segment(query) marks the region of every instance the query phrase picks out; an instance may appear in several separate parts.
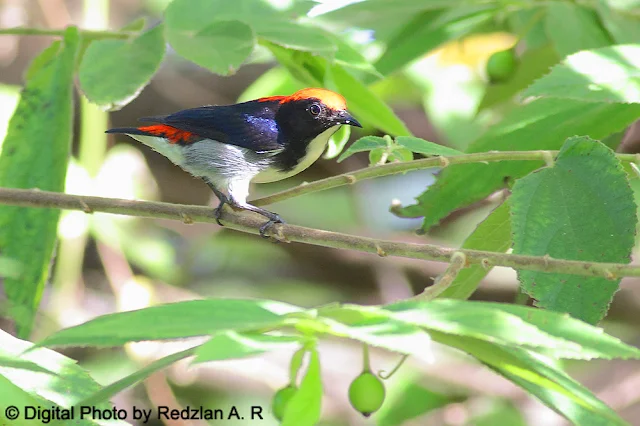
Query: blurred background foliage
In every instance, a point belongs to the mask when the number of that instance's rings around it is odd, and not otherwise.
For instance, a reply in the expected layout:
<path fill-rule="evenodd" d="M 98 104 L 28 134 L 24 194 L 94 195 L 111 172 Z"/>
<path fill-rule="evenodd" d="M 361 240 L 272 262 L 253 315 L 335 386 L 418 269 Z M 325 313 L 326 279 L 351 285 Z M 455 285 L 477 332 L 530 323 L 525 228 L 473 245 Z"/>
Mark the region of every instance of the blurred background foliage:
<path fill-rule="evenodd" d="M 184 225 L 176 222 L 64 211 L 58 228 L 57 260 L 31 340 L 106 313 L 204 296 L 268 298 L 308 307 L 334 302 L 386 303 L 409 297 L 432 282 L 446 265 L 398 258 L 393 259 L 299 244 L 277 244 L 208 224 Z M 313 2 L 288 0 L 269 0 L 265 6 L 298 14 L 307 13 L 331 31 L 343 33 L 365 58 L 374 60 L 383 80 L 365 66 L 360 71 L 374 92 L 390 105 L 413 135 L 463 151 L 489 125 L 498 121 L 514 106 L 513 95 L 545 72 L 566 53 L 553 48 L 535 12 L 526 8 L 516 13 L 496 13 L 496 2 L 443 12 L 419 9 L 417 0 L 397 0 L 394 13 L 378 13 L 361 4 L 340 8 L 350 0 Z M 131 125 L 138 118 L 206 104 L 226 104 L 273 94 L 288 94 L 302 86 L 260 46 L 245 65 L 223 78 L 177 56 L 171 47 L 151 83 L 124 109 L 107 114 L 80 96 L 77 102 L 72 162 L 67 175 L 67 193 L 204 205 L 216 202 L 207 186 L 169 163 L 165 158 L 124 137 L 106 137 L 103 129 Z M 347 405 L 346 388 L 361 366 L 359 344 L 324 340 L 321 346 L 324 388 L 323 425 L 559 425 L 567 422 L 510 383 L 457 352 L 437 347 L 433 364 L 410 360 L 389 383 L 389 398 L 374 419 L 363 419 Z M 456 248 L 503 198 L 502 193 L 453 214 L 425 235 L 415 235 L 421 219 L 401 219 L 388 212 L 394 199 L 407 206 L 434 181 L 435 170 L 421 170 L 297 198 L 272 206 L 293 224 L 412 242 L 435 242 Z M 274 391 L 287 383 L 289 351 L 277 351 L 257 358 L 202 364 L 192 368 L 182 361 L 115 397 L 115 406 L 200 405 L 207 407 L 267 405 Z M 120 28 L 144 16 L 151 25 L 158 23 L 171 0 L 0 0 L 0 25 L 59 29 L 74 23 L 84 29 Z M 632 423 L 640 418 L 640 362 L 613 362 L 566 365 L 575 376 Z M 106 350 L 75 349 L 63 351 L 89 370 L 99 383 L 108 384 L 182 344 L 147 342 Z M 47 37 L 1 36 L 0 41 L 0 141 L 17 103 L 23 74 L 30 61 L 51 42 Z M 631 344 L 639 345 L 640 280 L 624 279 L 603 327 Z M 368 166 L 369 158 L 362 152 L 342 162 L 320 161 L 305 172 L 287 181 L 253 188 L 256 198 L 297 184 Z M 472 299 L 513 302 L 517 296 L 518 281 L 513 270 L 494 268 L 484 280 Z M 489 83 L 485 65 L 492 53 L 511 48 L 525 33 L 527 48 L 513 74 L 505 83 Z M 388 353 L 373 351 L 374 368 L 391 369 L 397 358 Z M 394 57 L 382 55 L 384 46 L 403 42 L 413 30 L 412 41 Z M 637 152 L 640 136 L 631 129 L 622 143 L 622 151 Z M 421 22 L 438 19 L 449 24 L 440 31 L 419 32 Z M 370 127 L 351 135 L 351 139 L 376 132 Z M 418 59 L 396 72 L 412 54 Z M 325 156 L 335 158 L 339 149 L 333 146 Z M 178 424 L 200 425 L 204 422 L 185 421 Z M 3 265 L 2 270 L 10 274 L 12 264 Z M 230 420 L 210 423 L 246 424 Z M 276 424 L 270 416 L 262 424 Z"/>

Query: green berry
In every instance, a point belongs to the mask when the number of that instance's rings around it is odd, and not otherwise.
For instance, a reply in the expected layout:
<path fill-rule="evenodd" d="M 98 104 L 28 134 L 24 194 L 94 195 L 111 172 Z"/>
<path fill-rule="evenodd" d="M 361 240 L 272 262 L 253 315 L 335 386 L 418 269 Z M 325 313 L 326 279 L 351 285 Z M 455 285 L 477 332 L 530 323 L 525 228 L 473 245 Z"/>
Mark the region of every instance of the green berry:
<path fill-rule="evenodd" d="M 486 72 L 490 82 L 494 83 L 503 82 L 509 79 L 515 72 L 517 64 L 517 59 L 513 49 L 509 49 L 502 51 L 496 52 L 489 57 L 486 66 Z"/>
<path fill-rule="evenodd" d="M 288 403 L 293 396 L 297 392 L 297 388 L 293 386 L 287 386 L 277 391 L 274 396 L 272 402 L 272 411 L 274 416 L 277 420 L 282 421 L 286 407 Z"/>
<path fill-rule="evenodd" d="M 361 375 L 354 379 L 349 388 L 348 394 L 351 405 L 366 417 L 368 417 L 382 406 L 385 398 L 385 387 L 381 380 L 375 375 L 370 372 L 363 372 Z"/>

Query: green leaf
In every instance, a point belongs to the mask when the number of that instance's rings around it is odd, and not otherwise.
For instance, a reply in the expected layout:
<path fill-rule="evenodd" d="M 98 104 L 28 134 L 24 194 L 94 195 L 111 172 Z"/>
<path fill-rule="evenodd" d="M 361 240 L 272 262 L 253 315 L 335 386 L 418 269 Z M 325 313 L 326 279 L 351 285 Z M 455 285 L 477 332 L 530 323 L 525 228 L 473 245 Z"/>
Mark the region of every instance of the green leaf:
<path fill-rule="evenodd" d="M 563 57 L 579 51 L 602 47 L 610 45 L 611 41 L 608 35 L 600 25 L 596 13 L 591 10 L 579 5 L 567 2 L 556 1 L 549 3 L 545 20 L 545 25 L 548 36 L 552 41 L 559 55 Z"/>
<path fill-rule="evenodd" d="M 388 158 L 389 162 L 397 161 L 400 162 L 407 162 L 413 160 L 413 153 L 408 149 L 394 144 Z"/>
<path fill-rule="evenodd" d="M 597 5 L 596 9 L 604 26 L 616 43 L 620 44 L 631 43 L 640 43 L 640 16 L 633 17 L 622 13 L 608 6 L 606 0 L 600 0 Z M 640 8 L 640 2 L 638 6 Z"/>
<path fill-rule="evenodd" d="M 368 60 L 357 50 L 345 41 L 339 36 L 335 36 L 331 39 L 337 48 L 331 59 L 340 65 L 369 73 L 376 78 L 382 78 L 382 76 Z"/>
<path fill-rule="evenodd" d="M 377 70 L 385 76 L 399 70 L 411 62 L 417 59 L 450 40 L 457 39 L 477 29 L 491 20 L 494 14 L 493 10 L 488 11 L 482 7 L 465 5 L 457 9 L 460 13 L 452 19 L 446 19 L 451 12 L 444 12 L 431 10 L 418 14 L 405 26 L 399 31 L 395 37 L 388 42 L 386 50 L 374 65 Z"/>
<path fill-rule="evenodd" d="M 463 154 L 461 151 L 421 139 L 415 137 L 399 136 L 394 140 L 397 144 L 406 148 L 412 152 L 422 154 L 428 156 L 454 156 Z"/>
<path fill-rule="evenodd" d="M 314 349 L 310 351 L 310 359 L 307 371 L 297 391 L 287 404 L 281 426 L 314 426 L 320 418 L 321 412 L 322 386 L 320 372 L 320 363 L 317 350 Z"/>
<path fill-rule="evenodd" d="M 549 74 L 538 80 L 524 92 L 526 96 L 543 96 L 574 99 L 591 102 L 609 102 L 640 103 L 640 45 L 620 45 L 579 52 L 569 56 L 559 65 L 555 66 Z"/>
<path fill-rule="evenodd" d="M 300 311 L 295 306 L 273 301 L 232 299 L 209 299 L 180 302 L 156 306 L 143 309 L 101 316 L 80 325 L 61 330 L 39 342 L 38 346 L 86 345 L 99 346 L 114 346 L 133 341 L 171 339 L 213 334 L 218 331 L 233 330 L 243 331 L 263 327 L 271 327 L 279 325 L 285 320 L 285 314 Z"/>
<path fill-rule="evenodd" d="M 395 136 L 406 135 L 412 135 L 406 126 L 397 116 L 390 107 L 365 85 L 349 73 L 342 66 L 335 64 L 330 67 L 331 80 L 336 87 L 337 91 L 346 98 L 349 108 L 360 121 L 366 122 L 387 133 Z"/>
<path fill-rule="evenodd" d="M 86 371 L 77 365 L 75 361 L 49 349 L 41 348 L 34 349 L 33 343 L 18 339 L 0 329 L 0 354 L 3 359 L 14 359 L 14 365 L 0 365 L 0 391 L 3 395 L 3 399 L 0 404 L 15 405 L 21 408 L 26 406 L 17 402 L 31 402 L 25 405 L 34 406 L 70 408 L 102 387 L 92 379 Z M 93 401 L 93 406 L 100 410 L 110 410 L 112 406 L 107 399 Z M 94 425 L 99 423 L 86 419 L 82 421 L 78 417 L 73 424 L 86 425 Z M 118 421 L 107 422 L 100 422 L 101 424 L 118 425 L 126 425 L 126 422 Z M 5 379 L 11 383 L 10 392 L 4 392 Z M 33 420 L 18 424 L 33 424 Z M 26 367 L 33 364 L 39 368 Z M 24 417 L 23 411 L 20 417 Z"/>
<path fill-rule="evenodd" d="M 535 49 L 527 49 L 519 58 L 520 63 L 516 70 L 514 75 L 507 81 L 503 83 L 490 84 L 487 88 L 479 108 L 481 110 L 492 107 L 506 101 L 513 99 L 515 95 L 530 85 L 536 79 L 549 72 L 550 67 L 558 63 L 559 57 L 552 45 L 545 45 Z"/>
<path fill-rule="evenodd" d="M 218 333 L 212 336 L 212 338 L 197 348 L 195 363 L 240 358 L 258 354 L 272 350 L 285 349 L 289 349 L 300 346 L 301 339 L 296 336 L 275 335 L 252 333 L 239 333 L 231 330 Z"/>
<path fill-rule="evenodd" d="M 276 24 L 266 25 L 253 25 L 260 37 L 286 48 L 313 52 L 336 51 L 337 49 L 330 36 L 320 29 L 315 27 L 306 26 L 289 21 L 283 21 Z"/>
<path fill-rule="evenodd" d="M 556 350 L 564 354 L 569 353 L 578 356 L 581 348 L 578 344 L 548 334 L 533 325 L 526 322 L 526 320 L 497 309 L 491 304 L 448 299 L 437 299 L 430 302 L 409 301 L 396 303 L 384 306 L 383 314 L 396 321 L 423 328 L 431 334 L 433 331 L 450 335 L 470 337 L 507 347 L 519 347 L 538 350 L 543 349 L 553 354 Z"/>
<path fill-rule="evenodd" d="M 169 43 L 180 55 L 213 72 L 222 75 L 233 74 L 248 57 L 253 50 L 255 42 L 253 31 L 249 26 L 239 21 L 216 21 L 205 27 L 194 29 L 189 21 L 180 21 L 176 18 L 170 18 L 174 15 L 170 12 L 176 2 L 169 4 L 167 11 L 165 35 Z"/>
<path fill-rule="evenodd" d="M 120 392 L 138 383 L 147 378 L 154 373 L 165 368 L 178 361 L 193 355 L 194 350 L 193 348 L 175 353 L 158 359 L 150 363 L 134 373 L 127 376 L 119 380 L 92 393 L 81 400 L 73 405 L 75 406 L 94 406 L 102 401 L 107 401 Z"/>
<path fill-rule="evenodd" d="M 470 153 L 475 152 L 521 150 L 548 150 L 559 149 L 566 138 L 576 135 L 587 135 L 599 139 L 623 129 L 640 116 L 640 105 L 630 104 L 587 103 L 565 99 L 542 98 L 514 109 L 499 123 L 492 127 L 466 150 Z M 425 232 L 453 210 L 480 200 L 506 185 L 509 180 L 519 178 L 540 167 L 543 162 L 529 161 L 504 161 L 485 164 L 475 164 L 453 165 L 446 167 L 438 176 L 437 182 L 418 197 L 418 204 L 403 208 L 400 214 L 410 217 L 424 216 L 423 227 Z"/>
<path fill-rule="evenodd" d="M 93 41 L 85 52 L 78 72 L 78 76 L 81 88 L 86 97 L 92 102 L 107 110 L 118 110 L 134 99 L 147 84 L 162 62 L 165 50 L 165 45 L 162 26 L 160 25 L 130 40 L 103 40 Z"/>
<path fill-rule="evenodd" d="M 563 372 L 555 367 L 553 360 L 543 355 L 516 348 L 509 348 L 499 347 L 473 338 L 452 336 L 438 336 L 437 339 L 443 343 L 468 353 L 489 366 L 497 372 L 537 397 L 550 408 L 562 415 L 576 424 L 583 425 L 622 425 L 626 424 L 613 410 L 593 395 L 590 391 Z"/>
<path fill-rule="evenodd" d="M 403 388 L 388 395 L 383 405 L 377 415 L 377 426 L 399 426 L 412 419 L 443 407 L 451 403 L 462 402 L 466 400 L 466 397 L 455 395 L 448 395 L 429 389 L 417 382 L 411 381 L 404 384 Z"/>
<path fill-rule="evenodd" d="M 328 306 L 319 310 L 320 319 L 316 320 L 316 326 L 320 332 L 340 337 L 353 339 L 371 345 L 399 353 L 413 356 L 426 361 L 432 361 L 433 357 L 431 346 L 431 340 L 428 334 L 418 326 L 395 320 L 386 313 L 378 308 L 368 307 L 363 307 L 356 305 L 345 305 L 343 306 Z"/>
<path fill-rule="evenodd" d="M 511 226 L 509 208 L 508 203 L 505 202 L 491 212 L 487 218 L 477 226 L 473 232 L 464 242 L 461 248 L 479 250 L 485 250 L 495 252 L 506 252 L 511 246 Z M 461 270 L 448 288 L 443 291 L 439 297 L 444 298 L 467 299 L 472 295 L 482 280 L 490 271 L 490 266 L 476 265 L 472 265 Z"/>
<path fill-rule="evenodd" d="M 366 136 L 357 140 L 352 144 L 340 156 L 337 161 L 340 162 L 354 154 L 360 152 L 371 151 L 377 148 L 387 148 L 388 144 L 384 138 L 376 136 Z"/>
<path fill-rule="evenodd" d="M 600 143 L 583 136 L 567 139 L 554 165 L 517 181 L 510 200 L 512 217 L 514 244 L 513 253 L 518 254 L 586 261 L 628 263 L 633 245 L 637 220 L 634 199 L 623 168 L 611 150 Z M 570 314 L 589 323 L 596 323 L 604 317 L 620 281 L 596 277 L 580 277 L 568 274 L 554 274 L 521 270 L 518 273 L 524 291 L 536 300 L 538 306 Z"/>
<path fill-rule="evenodd" d="M 0 353 L 0 368 L 7 368 L 18 369 L 47 374 L 55 375 L 57 374 L 33 362 L 16 357 L 12 356 L 7 356 Z"/>
<path fill-rule="evenodd" d="M 351 126 L 341 126 L 331 137 L 329 141 L 327 150 L 322 158 L 327 159 L 332 159 L 338 156 L 343 150 L 350 138 L 351 132 Z"/>
<path fill-rule="evenodd" d="M 640 349 L 627 345 L 618 339 L 603 332 L 603 330 L 573 318 L 567 314 L 541 309 L 533 309 L 529 307 L 502 303 L 486 303 L 494 308 L 518 317 L 530 324 L 535 326 L 547 334 L 576 343 L 581 347 L 579 352 L 568 352 L 564 353 L 557 349 L 553 351 L 553 355 L 558 358 L 582 359 L 587 360 L 595 358 L 604 359 L 621 358 L 625 359 L 632 358 L 636 359 L 640 358 Z"/>
<path fill-rule="evenodd" d="M 76 27 L 71 27 L 66 30 L 63 42 L 55 42 L 35 59 L 27 72 L 26 83 L 16 110 L 10 121 L 0 158 L 0 186 L 14 188 L 34 188 L 63 193 L 72 135 L 73 109 L 73 75 L 79 43 L 79 37 Z M 22 272 L 19 277 L 5 279 L 3 285 L 9 304 L 9 314 L 15 319 L 19 336 L 29 336 L 34 318 L 48 274 L 55 244 L 59 214 L 58 209 L 31 209 L 18 207 L 0 206 L 0 251 L 2 255 L 20 263 Z"/>

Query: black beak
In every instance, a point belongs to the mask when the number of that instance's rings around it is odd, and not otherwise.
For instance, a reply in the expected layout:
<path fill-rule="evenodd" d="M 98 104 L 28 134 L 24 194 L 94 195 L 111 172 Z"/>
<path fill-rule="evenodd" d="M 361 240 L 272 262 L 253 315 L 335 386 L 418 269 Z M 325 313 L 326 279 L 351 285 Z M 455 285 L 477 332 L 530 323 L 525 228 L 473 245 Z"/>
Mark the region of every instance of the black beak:
<path fill-rule="evenodd" d="M 344 110 L 339 112 L 337 120 L 339 123 L 353 126 L 362 128 L 362 126 L 348 111 Z"/>

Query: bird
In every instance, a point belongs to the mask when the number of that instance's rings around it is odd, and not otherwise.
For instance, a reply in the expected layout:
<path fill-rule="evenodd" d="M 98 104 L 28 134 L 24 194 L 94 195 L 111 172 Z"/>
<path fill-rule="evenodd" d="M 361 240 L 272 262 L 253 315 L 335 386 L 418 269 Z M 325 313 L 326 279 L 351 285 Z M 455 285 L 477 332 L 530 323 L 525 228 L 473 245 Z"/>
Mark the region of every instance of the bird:
<path fill-rule="evenodd" d="M 149 123 L 144 126 L 107 129 L 106 133 L 126 134 L 166 157 L 170 161 L 195 177 L 202 179 L 211 189 L 219 200 L 219 204 L 214 210 L 214 215 L 219 225 L 224 205 L 257 213 L 269 219 L 259 229 L 260 236 L 267 238 L 266 232 L 277 223 L 285 223 L 279 214 L 251 205 L 247 200 L 251 183 L 265 183 L 278 181 L 295 175 L 306 169 L 318 159 L 324 151 L 331 136 L 343 125 L 363 127 L 347 109 L 345 97 L 337 93 L 323 88 L 304 88 L 290 95 L 269 96 L 231 105 L 210 105 L 187 109 L 167 115 L 144 117 L 138 121 Z"/>

